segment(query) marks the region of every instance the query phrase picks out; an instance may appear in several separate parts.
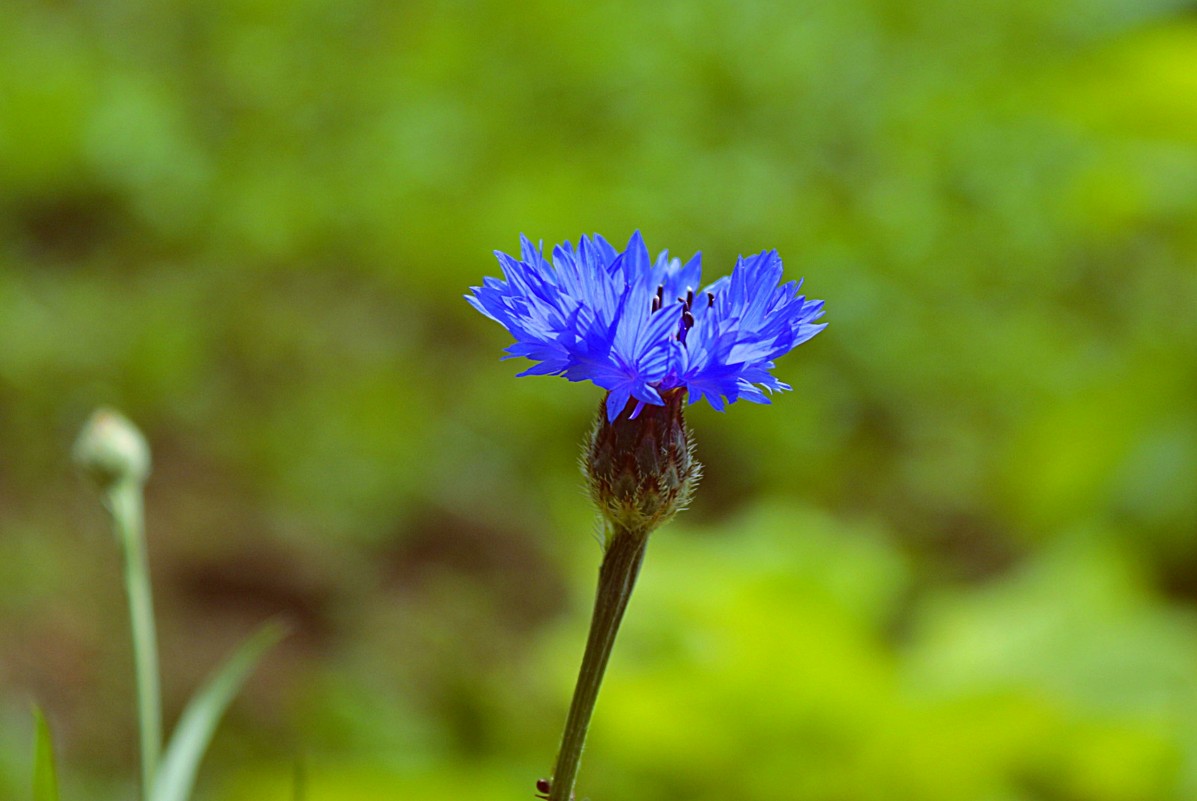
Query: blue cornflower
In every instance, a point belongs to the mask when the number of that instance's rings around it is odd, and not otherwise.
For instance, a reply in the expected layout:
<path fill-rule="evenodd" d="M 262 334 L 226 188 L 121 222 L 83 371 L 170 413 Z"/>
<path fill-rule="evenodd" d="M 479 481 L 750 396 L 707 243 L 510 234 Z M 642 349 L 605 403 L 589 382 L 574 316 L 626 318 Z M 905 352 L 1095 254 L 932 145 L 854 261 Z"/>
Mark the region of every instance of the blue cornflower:
<path fill-rule="evenodd" d="M 523 356 L 537 363 L 519 375 L 560 374 L 572 381 L 590 380 L 607 391 L 606 414 L 611 422 L 635 399 L 631 417 L 636 417 L 645 404 L 666 405 L 661 393 L 686 389 L 691 404 L 705 397 L 717 411 L 739 399 L 768 404 L 766 393 L 792 389 L 770 373 L 775 359 L 822 331 L 823 301 L 809 301 L 797 292 L 802 282 L 780 283 L 783 263 L 775 250 L 738 260 L 731 274 L 701 289 L 700 253 L 684 264 L 664 251 L 653 261 L 638 231 L 621 253 L 599 236 L 581 238 L 576 250 L 568 241 L 554 248 L 552 265 L 529 239 L 522 236 L 520 258 L 496 251 L 506 279 L 487 278 L 466 297 L 474 307 L 509 330 L 517 341 L 507 348 L 508 357 Z"/>

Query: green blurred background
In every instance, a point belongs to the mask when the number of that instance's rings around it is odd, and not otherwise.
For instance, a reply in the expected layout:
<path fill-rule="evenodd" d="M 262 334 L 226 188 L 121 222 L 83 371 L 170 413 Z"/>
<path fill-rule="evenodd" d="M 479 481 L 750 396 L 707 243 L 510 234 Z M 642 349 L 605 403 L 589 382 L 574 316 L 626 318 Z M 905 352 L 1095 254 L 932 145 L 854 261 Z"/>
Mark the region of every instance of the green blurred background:
<path fill-rule="evenodd" d="M 298 629 L 262 666 L 220 731 L 199 783 L 200 800 L 285 800 L 297 757 L 307 765 L 310 800 L 528 798 L 551 764 L 581 651 L 600 551 L 574 460 L 601 393 L 557 379 L 520 379 L 498 358 L 509 337 L 460 299 L 524 233 L 550 244 L 596 230 L 619 244 L 640 227 L 652 250 L 703 251 L 709 279 L 727 272 L 737 255 L 776 247 L 811 296 L 827 299 L 829 329 L 778 365 L 795 390 L 768 407 L 694 408 L 690 418 L 707 473 L 693 508 L 655 537 L 598 709 L 578 793 L 602 801 L 1149 801 L 1197 797 L 1197 5 L 1171 0 L 843 0 L 833 3 L 369 2 L 365 0 L 7 0 L 0 23 L 0 798 L 28 798 L 31 699 L 47 708 L 66 768 L 66 798 L 115 801 L 135 794 L 133 686 L 117 554 L 95 496 L 71 470 L 68 445 L 95 405 L 114 404 L 145 428 L 157 460 L 147 500 L 169 722 L 209 669 L 261 619 L 282 612 Z"/>

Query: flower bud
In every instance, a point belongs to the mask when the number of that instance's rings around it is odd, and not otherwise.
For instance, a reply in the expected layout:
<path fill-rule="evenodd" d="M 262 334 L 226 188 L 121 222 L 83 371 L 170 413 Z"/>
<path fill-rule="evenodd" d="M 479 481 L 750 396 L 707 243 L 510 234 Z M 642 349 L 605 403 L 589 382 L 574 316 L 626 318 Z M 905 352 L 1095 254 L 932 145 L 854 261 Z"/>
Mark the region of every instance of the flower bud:
<path fill-rule="evenodd" d="M 590 495 L 605 520 L 615 529 L 646 535 L 669 519 L 688 504 L 701 473 L 701 466 L 693 457 L 693 450 L 683 414 L 684 389 L 662 392 L 663 406 L 645 404 L 636 419 L 630 419 L 635 400 L 612 422 L 605 412 L 605 402 L 601 404 L 582 465 L 588 480 Z"/>
<path fill-rule="evenodd" d="M 104 490 L 122 482 L 144 483 L 150 472 L 151 460 L 149 448 L 141 432 L 124 416 L 110 409 L 100 409 L 95 412 L 85 425 L 74 445 L 72 453 L 75 462 L 83 470 Z"/>

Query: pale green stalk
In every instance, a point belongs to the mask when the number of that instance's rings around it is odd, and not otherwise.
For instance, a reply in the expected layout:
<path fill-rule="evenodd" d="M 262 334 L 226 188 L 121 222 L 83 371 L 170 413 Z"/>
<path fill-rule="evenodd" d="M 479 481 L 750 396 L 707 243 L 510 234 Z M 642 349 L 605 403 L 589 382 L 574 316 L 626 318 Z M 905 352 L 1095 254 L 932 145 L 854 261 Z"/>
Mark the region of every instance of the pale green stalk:
<path fill-rule="evenodd" d="M 99 485 L 122 554 L 134 658 L 139 725 L 142 801 L 188 801 L 200 763 L 222 715 L 262 655 L 285 635 L 285 626 L 267 622 L 232 655 L 190 701 L 179 722 L 164 757 L 162 753 L 162 723 L 157 644 L 144 528 L 143 487 L 151 468 L 150 451 L 144 437 L 131 422 L 115 411 L 102 409 L 93 414 L 76 441 L 73 452 L 76 463 Z"/>
<path fill-rule="evenodd" d="M 157 642 L 143 523 L 143 497 L 140 483 L 131 479 L 114 482 L 105 492 L 106 504 L 111 514 L 114 531 L 122 552 L 124 567 L 124 577 L 129 609 L 134 660 L 139 721 L 142 796 L 148 799 L 157 771 L 162 743 L 162 725 Z"/>
<path fill-rule="evenodd" d="M 550 801 L 571 801 L 585 740 L 601 683 L 610 657 L 618 630 L 637 578 L 647 545 L 648 533 L 618 530 L 610 540 L 601 566 L 594 610 L 581 668 L 568 716 L 551 784 L 549 796 Z"/>

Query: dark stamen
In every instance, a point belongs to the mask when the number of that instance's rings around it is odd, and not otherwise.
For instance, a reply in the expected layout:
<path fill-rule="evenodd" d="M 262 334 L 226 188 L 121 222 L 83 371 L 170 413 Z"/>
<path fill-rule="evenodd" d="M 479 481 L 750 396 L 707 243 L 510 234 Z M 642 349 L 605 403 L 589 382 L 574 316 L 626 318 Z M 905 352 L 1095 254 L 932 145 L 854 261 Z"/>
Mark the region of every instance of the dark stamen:
<path fill-rule="evenodd" d="M 708 309 L 714 304 L 715 297 L 713 293 L 707 292 L 708 304 Z"/>
<path fill-rule="evenodd" d="M 692 305 L 694 297 L 694 293 L 692 289 L 689 289 L 686 296 L 685 301 L 685 305 L 687 309 L 690 309 Z"/>
<path fill-rule="evenodd" d="M 691 312 L 688 309 L 682 312 L 682 323 L 683 329 L 687 331 L 694 325 L 695 319 Z"/>
<path fill-rule="evenodd" d="M 655 312 L 661 309 L 663 305 L 663 298 L 664 286 L 659 286 L 655 296 L 652 301 L 652 312 Z"/>

